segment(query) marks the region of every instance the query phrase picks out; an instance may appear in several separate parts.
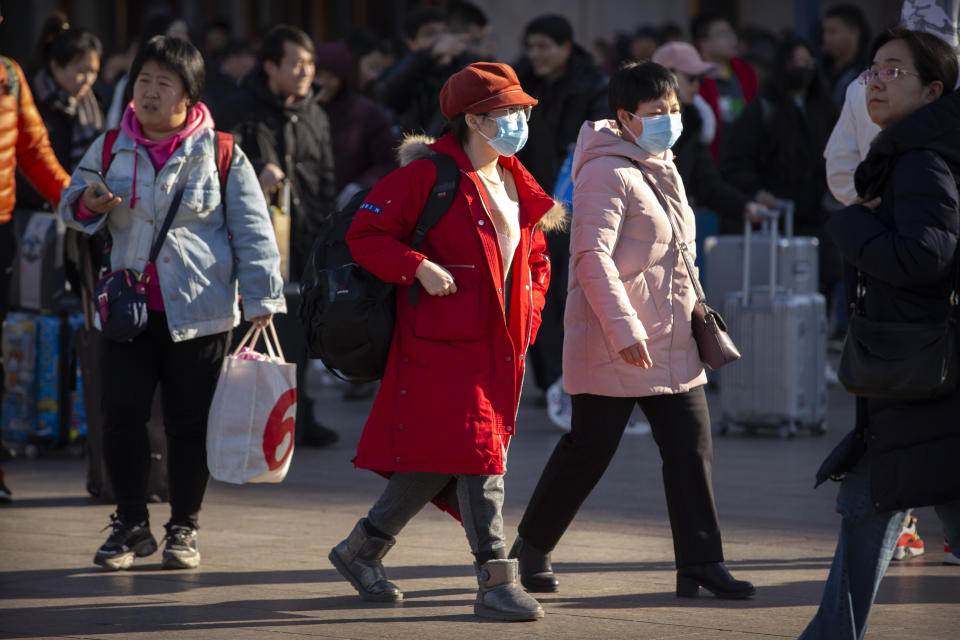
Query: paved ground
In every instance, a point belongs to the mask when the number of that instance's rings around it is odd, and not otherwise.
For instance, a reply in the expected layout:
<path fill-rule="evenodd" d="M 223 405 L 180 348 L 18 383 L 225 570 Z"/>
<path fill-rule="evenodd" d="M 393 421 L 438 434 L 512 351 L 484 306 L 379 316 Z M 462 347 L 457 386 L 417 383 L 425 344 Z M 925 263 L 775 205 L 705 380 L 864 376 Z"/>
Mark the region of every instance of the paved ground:
<path fill-rule="evenodd" d="M 463 530 L 451 519 L 430 506 L 411 523 L 388 558 L 388 571 L 407 596 L 402 606 L 363 604 L 325 559 L 329 548 L 344 536 L 382 490 L 383 480 L 368 472 L 353 470 L 350 462 L 369 402 L 342 403 L 335 388 L 316 388 L 325 421 L 338 427 L 343 441 L 328 450 L 299 448 L 284 484 L 233 486 L 212 482 L 205 503 L 201 533 L 202 569 L 172 573 L 159 570 L 159 554 L 139 561 L 131 572 L 106 573 L 90 563 L 112 509 L 85 496 L 83 461 L 59 457 L 12 461 L 4 466 L 17 501 L 0 509 L 0 638 L 220 638 L 485 639 L 492 637 L 729 639 L 740 638 L 795 638 L 813 614 L 830 562 L 839 518 L 832 512 L 835 486 L 812 490 L 812 476 L 820 460 L 851 421 L 853 403 L 836 388 L 831 392 L 830 431 L 823 438 L 804 435 L 788 440 L 737 433 L 715 437 L 715 483 L 729 567 L 760 587 L 755 600 L 728 603 L 709 597 L 679 601 L 673 594 L 672 548 L 655 446 L 649 436 L 626 437 L 608 472 L 553 555 L 562 591 L 540 598 L 547 614 L 542 622 L 505 624 L 478 621 L 471 613 L 476 586 Z M 928 556 L 892 566 L 882 586 L 867 638 L 957 638 L 960 619 L 960 568 L 941 565 L 941 527 L 930 509 L 919 510 L 920 529 L 929 546 Z M 512 443 L 505 516 L 510 542 L 531 490 L 559 434 L 535 405 L 532 392 L 521 404 L 521 435 Z M 156 532 L 169 514 L 164 505 L 153 505 L 153 521 Z"/>

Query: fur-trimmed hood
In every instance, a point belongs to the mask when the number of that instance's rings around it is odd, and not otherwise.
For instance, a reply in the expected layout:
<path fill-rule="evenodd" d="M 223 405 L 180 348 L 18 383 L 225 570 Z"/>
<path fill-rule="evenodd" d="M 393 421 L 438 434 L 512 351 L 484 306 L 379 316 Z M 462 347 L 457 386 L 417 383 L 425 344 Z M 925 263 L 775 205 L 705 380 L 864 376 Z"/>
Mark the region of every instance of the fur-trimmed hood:
<path fill-rule="evenodd" d="M 423 134 L 409 134 L 404 136 L 397 150 L 396 156 L 399 165 L 404 166 L 416 160 L 426 158 L 438 152 L 430 147 L 438 141 L 434 138 Z M 569 215 L 565 206 L 554 199 L 554 206 L 549 209 L 537 223 L 536 227 L 545 233 L 561 231 L 565 231 L 569 225 Z M 514 158 L 509 159 L 527 173 L 519 161 Z"/>

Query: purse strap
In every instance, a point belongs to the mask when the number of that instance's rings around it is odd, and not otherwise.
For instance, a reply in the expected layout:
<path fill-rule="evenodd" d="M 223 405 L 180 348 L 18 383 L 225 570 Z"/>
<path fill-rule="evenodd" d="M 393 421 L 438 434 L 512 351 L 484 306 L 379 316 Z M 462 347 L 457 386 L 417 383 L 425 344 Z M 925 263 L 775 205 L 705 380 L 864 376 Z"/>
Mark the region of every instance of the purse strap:
<path fill-rule="evenodd" d="M 689 253 L 688 246 L 682 238 L 682 234 L 678 224 L 666 200 L 646 174 L 638 162 L 631 159 L 645 181 L 657 197 L 665 213 L 671 224 L 672 232 L 672 239 L 677 247 L 693 287 L 698 302 L 703 304 L 706 303 L 705 295 L 699 280 L 696 276 L 694 270 L 694 261 Z"/>
<path fill-rule="evenodd" d="M 180 174 L 177 181 L 176 190 L 172 199 L 165 218 L 157 238 L 155 240 L 148 258 L 148 263 L 155 263 L 162 245 L 171 226 L 182 199 L 186 184 L 187 175 L 192 164 L 188 157 L 181 167 Z"/>

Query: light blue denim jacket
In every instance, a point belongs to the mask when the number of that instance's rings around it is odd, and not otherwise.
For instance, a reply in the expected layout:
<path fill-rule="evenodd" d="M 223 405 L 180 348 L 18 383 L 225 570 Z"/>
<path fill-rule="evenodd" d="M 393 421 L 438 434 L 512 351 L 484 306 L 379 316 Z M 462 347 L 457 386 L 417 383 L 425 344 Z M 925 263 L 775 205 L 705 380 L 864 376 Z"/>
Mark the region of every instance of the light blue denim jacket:
<path fill-rule="evenodd" d="M 235 145 L 225 190 L 226 208 L 222 207 L 214 130 L 206 129 L 186 138 L 157 174 L 145 148 L 136 149 L 133 140 L 121 131 L 115 142 L 113 159 L 105 178 L 122 203 L 105 215 L 81 221 L 75 217 L 86 184 L 77 171 L 63 192 L 58 213 L 68 226 L 91 234 L 106 224 L 112 237 L 111 270 L 130 268 L 142 273 L 156 235 L 162 226 L 182 170 L 188 170 L 182 200 L 156 261 L 168 326 L 175 342 L 226 331 L 239 324 L 238 289 L 241 296 L 245 318 L 286 311 L 277 245 L 265 201 L 253 168 L 239 147 Z M 100 136 L 89 148 L 78 166 L 101 171 L 104 136 Z M 130 208 L 136 152 L 136 207 Z"/>

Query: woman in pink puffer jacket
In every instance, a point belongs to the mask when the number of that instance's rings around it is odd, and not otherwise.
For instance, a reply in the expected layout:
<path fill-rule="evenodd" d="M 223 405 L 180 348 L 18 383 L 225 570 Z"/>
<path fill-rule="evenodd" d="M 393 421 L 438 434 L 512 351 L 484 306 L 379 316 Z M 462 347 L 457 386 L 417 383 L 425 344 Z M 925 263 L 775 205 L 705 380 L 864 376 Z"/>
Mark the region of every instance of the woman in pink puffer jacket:
<path fill-rule="evenodd" d="M 556 591 L 558 584 L 548 556 L 611 461 L 635 404 L 644 411 L 662 456 L 664 483 L 674 542 L 678 596 L 696 596 L 701 585 L 721 598 L 740 599 L 755 595 L 753 584 L 733 579 L 724 565 L 720 531 L 711 482 L 712 446 L 709 414 L 703 387 L 706 380 L 690 325 L 695 293 L 673 236 L 672 217 L 689 247 L 696 246 L 694 217 L 669 150 L 682 131 L 675 75 L 656 63 L 633 63 L 616 72 L 609 85 L 609 105 L 617 119 L 583 123 L 575 154 L 570 280 L 565 316 L 563 382 L 572 402 L 572 431 L 561 438 L 540 479 L 521 522 L 511 557 L 518 557 L 522 582 L 530 591 Z"/>

